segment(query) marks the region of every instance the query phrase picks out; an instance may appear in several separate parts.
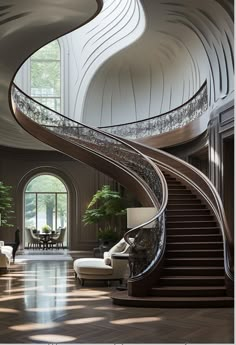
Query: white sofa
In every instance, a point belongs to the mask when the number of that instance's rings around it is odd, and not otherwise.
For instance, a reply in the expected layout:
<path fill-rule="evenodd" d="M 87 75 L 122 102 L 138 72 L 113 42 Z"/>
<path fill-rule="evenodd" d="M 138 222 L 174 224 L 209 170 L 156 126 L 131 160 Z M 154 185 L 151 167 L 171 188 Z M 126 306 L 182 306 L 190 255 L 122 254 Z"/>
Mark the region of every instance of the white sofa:
<path fill-rule="evenodd" d="M 4 241 L 0 241 L 0 266 L 1 270 L 2 268 L 6 269 L 9 268 L 12 257 L 13 251 L 13 247 L 11 246 L 6 246 L 4 245 Z"/>
<path fill-rule="evenodd" d="M 84 280 L 108 280 L 106 281 L 114 280 L 118 280 L 122 281 L 127 273 L 128 260 L 121 260 L 113 258 L 112 255 L 116 253 L 123 254 L 127 253 L 129 250 L 129 246 L 124 239 L 120 241 L 107 252 L 104 252 L 104 258 L 82 258 L 74 260 L 74 269 L 76 277 L 78 277 L 82 285 L 84 285 Z"/>

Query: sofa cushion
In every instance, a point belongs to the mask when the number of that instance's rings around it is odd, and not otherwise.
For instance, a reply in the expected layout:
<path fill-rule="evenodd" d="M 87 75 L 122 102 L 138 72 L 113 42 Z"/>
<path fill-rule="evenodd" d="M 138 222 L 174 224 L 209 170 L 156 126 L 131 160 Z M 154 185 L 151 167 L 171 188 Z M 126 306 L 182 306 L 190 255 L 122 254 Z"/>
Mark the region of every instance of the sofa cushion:
<path fill-rule="evenodd" d="M 110 266 L 105 264 L 104 259 L 96 258 L 82 258 L 74 261 L 74 269 L 77 273 L 78 274 L 97 275 L 95 276 L 104 275 L 112 275 L 114 269 Z"/>
<path fill-rule="evenodd" d="M 126 242 L 123 237 L 117 244 L 112 247 L 109 251 L 110 256 L 112 255 L 110 254 L 117 253 L 121 252 L 126 248 L 127 244 Z"/>
<path fill-rule="evenodd" d="M 105 259 L 104 257 L 104 263 L 107 265 L 111 266 L 111 258 L 110 257 L 106 257 Z"/>

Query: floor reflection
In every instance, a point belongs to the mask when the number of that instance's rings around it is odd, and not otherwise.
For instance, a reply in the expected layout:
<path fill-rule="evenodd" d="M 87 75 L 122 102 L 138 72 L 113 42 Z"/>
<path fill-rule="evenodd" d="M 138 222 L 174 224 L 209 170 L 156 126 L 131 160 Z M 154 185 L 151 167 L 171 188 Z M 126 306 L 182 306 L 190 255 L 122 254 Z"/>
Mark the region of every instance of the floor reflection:
<path fill-rule="evenodd" d="M 103 343 L 157 343 L 174 343 L 199 342 L 200 338 L 204 336 L 204 342 L 208 343 L 208 338 L 211 343 L 221 342 L 230 343 L 233 338 L 233 310 L 224 308 L 211 310 L 205 309 L 171 309 L 119 307 L 112 304 L 110 297 L 110 292 L 115 289 L 114 285 L 109 288 L 100 283 L 90 283 L 91 287 L 81 287 L 78 282 L 73 276 L 72 262 L 66 261 L 50 261 L 29 261 L 25 264 L 18 263 L 11 266 L 11 272 L 0 274 L 0 323 L 1 343 Z"/>

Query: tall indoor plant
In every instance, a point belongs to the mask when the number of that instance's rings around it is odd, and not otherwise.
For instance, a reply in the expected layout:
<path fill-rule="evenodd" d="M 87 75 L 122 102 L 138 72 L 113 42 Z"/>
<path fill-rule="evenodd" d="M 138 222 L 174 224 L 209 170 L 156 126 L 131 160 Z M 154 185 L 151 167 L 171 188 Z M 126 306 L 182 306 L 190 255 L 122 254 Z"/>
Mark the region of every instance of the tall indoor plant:
<path fill-rule="evenodd" d="M 14 213 L 13 209 L 12 211 L 13 205 L 13 199 L 11 195 L 11 192 L 12 186 L 5 185 L 1 180 L 0 183 L 0 211 L 1 223 L 0 221 L 1 226 L 7 227 L 11 227 L 14 225 L 10 223 L 10 219 L 11 219 Z"/>
<path fill-rule="evenodd" d="M 82 219 L 85 225 L 90 224 L 98 224 L 99 227 L 98 232 L 98 239 L 103 242 L 109 243 L 113 243 L 117 241 L 121 235 L 121 229 L 118 228 L 120 227 L 119 222 L 120 217 L 126 215 L 125 200 L 121 197 L 120 193 L 116 191 L 112 191 L 109 185 L 104 185 L 101 190 L 97 191 L 92 198 L 88 206 Z"/>

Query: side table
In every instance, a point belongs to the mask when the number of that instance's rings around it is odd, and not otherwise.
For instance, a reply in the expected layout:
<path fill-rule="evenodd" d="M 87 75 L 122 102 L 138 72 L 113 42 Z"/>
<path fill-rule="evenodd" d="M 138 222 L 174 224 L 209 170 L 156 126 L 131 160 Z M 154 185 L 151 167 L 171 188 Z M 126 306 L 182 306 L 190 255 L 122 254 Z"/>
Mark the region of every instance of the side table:
<path fill-rule="evenodd" d="M 127 266 L 126 271 L 124 275 L 123 284 L 122 284 L 116 288 L 117 290 L 122 291 L 127 290 L 127 281 L 130 275 L 129 264 L 128 265 L 129 254 L 127 253 L 122 253 L 124 254 L 118 253 L 113 253 L 112 256 L 113 259 L 118 260 L 127 260 Z"/>

